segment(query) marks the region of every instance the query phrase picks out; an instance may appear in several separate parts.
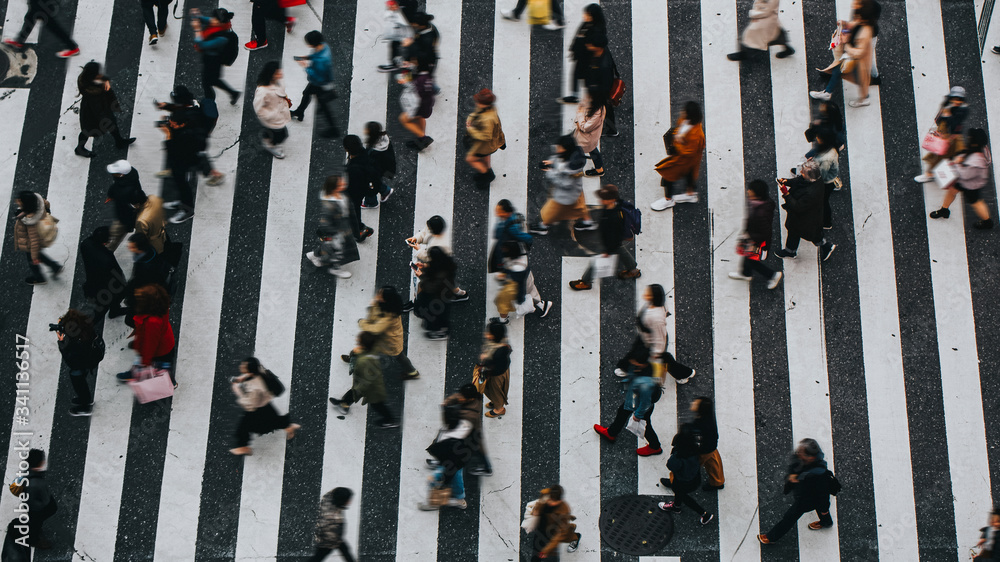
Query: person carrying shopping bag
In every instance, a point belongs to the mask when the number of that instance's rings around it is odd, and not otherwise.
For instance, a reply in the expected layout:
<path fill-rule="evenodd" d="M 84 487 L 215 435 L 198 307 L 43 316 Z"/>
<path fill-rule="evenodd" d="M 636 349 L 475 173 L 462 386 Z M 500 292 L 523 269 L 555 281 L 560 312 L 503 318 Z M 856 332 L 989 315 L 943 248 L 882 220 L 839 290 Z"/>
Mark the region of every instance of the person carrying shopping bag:
<path fill-rule="evenodd" d="M 655 404 L 662 395 L 662 378 L 653 377 L 653 369 L 649 359 L 649 350 L 643 345 L 634 345 L 627 359 L 630 363 L 628 384 L 623 403 L 619 407 L 614 420 L 607 428 L 595 423 L 594 430 L 605 439 L 613 443 L 626 424 L 630 423 L 630 430 L 633 423 L 643 427 L 643 436 L 647 444 L 636 449 L 636 454 L 641 457 L 662 454 L 661 444 L 652 425 L 652 415 Z"/>
<path fill-rule="evenodd" d="M 968 147 L 951 161 L 958 178 L 947 188 L 941 208 L 930 213 L 930 217 L 934 219 L 951 217 L 949 208 L 959 193 L 963 193 L 966 203 L 970 204 L 979 219 L 972 226 L 980 230 L 992 229 L 994 223 L 989 214 L 989 207 L 982 197 L 982 189 L 989 181 L 992 160 L 988 144 L 988 137 L 984 129 L 974 128 L 968 131 Z"/>
<path fill-rule="evenodd" d="M 279 415 L 272 402 L 275 397 L 284 387 L 279 381 L 275 384 L 276 376 L 262 366 L 256 357 L 248 357 L 240 363 L 240 375 L 231 378 L 231 387 L 239 406 L 244 410 L 236 430 L 236 447 L 229 452 L 237 456 L 252 455 L 252 450 L 249 446 L 251 434 L 263 435 L 278 429 L 285 430 L 287 440 L 294 438 L 296 431 L 302 426 L 291 422 L 289 414 Z"/>
<path fill-rule="evenodd" d="M 934 126 L 922 143 L 922 147 L 929 151 L 921 158 L 926 165 L 926 172 L 915 177 L 914 181 L 921 183 L 929 182 L 934 180 L 933 170 L 940 162 L 953 158 L 964 150 L 963 136 L 964 124 L 969 112 L 969 108 L 965 101 L 966 95 L 965 89 L 959 85 L 951 88 L 934 119 Z"/>
<path fill-rule="evenodd" d="M 771 236 L 775 205 L 769 196 L 767 184 L 761 180 L 752 180 L 747 189 L 747 216 L 744 232 L 739 239 L 737 252 L 741 255 L 741 269 L 727 274 L 733 280 L 751 281 L 754 272 L 759 273 L 768 280 L 767 289 L 776 289 L 784 276 L 782 272 L 773 270 L 764 263 Z"/>
<path fill-rule="evenodd" d="M 607 184 L 596 192 L 603 208 L 598 227 L 602 251 L 601 258 L 607 258 L 612 254 L 617 254 L 617 276 L 621 279 L 635 279 L 641 277 L 641 272 L 636 266 L 635 259 L 627 247 L 628 240 L 625 233 L 628 225 L 617 186 L 611 184 Z M 596 265 L 592 261 L 585 271 L 582 278 L 569 283 L 570 288 L 577 291 L 591 289 Z"/>

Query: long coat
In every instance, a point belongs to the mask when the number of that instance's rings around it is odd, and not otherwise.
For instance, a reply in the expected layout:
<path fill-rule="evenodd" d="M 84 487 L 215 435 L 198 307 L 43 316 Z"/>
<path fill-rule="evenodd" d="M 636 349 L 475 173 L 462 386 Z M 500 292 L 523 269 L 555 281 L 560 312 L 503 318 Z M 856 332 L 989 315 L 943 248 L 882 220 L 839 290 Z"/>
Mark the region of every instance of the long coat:
<path fill-rule="evenodd" d="M 113 89 L 105 89 L 106 82 L 102 79 L 94 82 L 78 82 L 79 91 L 82 98 L 80 104 L 79 118 L 82 132 L 90 137 L 97 137 L 112 130 L 116 125 L 113 114 L 118 107 L 118 102 Z"/>
<path fill-rule="evenodd" d="M 369 307 L 367 317 L 358 321 L 360 329 L 364 331 L 376 334 L 378 338 L 372 351 L 373 354 L 392 356 L 397 356 L 403 352 L 404 340 L 403 326 L 399 315 L 387 313 L 381 309 L 377 301 L 373 301 Z"/>
<path fill-rule="evenodd" d="M 664 180 L 672 182 L 690 175 L 692 181 L 696 181 L 698 177 L 703 153 L 705 149 L 705 137 L 703 127 L 700 123 L 691 127 L 683 137 L 674 136 L 672 143 L 672 154 L 658 163 L 655 168 Z M 670 130 L 674 132 L 678 129 L 679 124 Z"/>
<path fill-rule="evenodd" d="M 466 129 L 472 141 L 468 154 L 476 154 L 489 155 L 497 151 L 500 147 L 505 145 L 505 139 L 499 117 L 495 106 L 491 106 L 484 109 L 476 111 L 469 115 L 466 122 Z"/>
<path fill-rule="evenodd" d="M 603 106 L 596 111 L 588 119 L 589 104 L 580 103 L 578 107 L 575 119 L 576 128 L 574 134 L 577 143 L 584 153 L 589 153 L 596 149 L 602 133 L 606 110 Z"/>
<path fill-rule="evenodd" d="M 759 50 L 767 50 L 770 43 L 779 37 L 781 31 L 781 27 L 778 16 L 779 0 L 755 0 L 749 14 L 751 22 L 743 32 L 741 42 L 747 48 Z"/>
<path fill-rule="evenodd" d="M 824 184 L 818 181 L 810 182 L 801 177 L 797 177 L 787 183 L 789 190 L 789 194 L 784 196 L 785 202 L 782 206 L 787 212 L 785 226 L 788 232 L 798 234 L 801 238 L 814 243 L 819 243 L 824 239 L 823 230 L 824 200 L 825 189 Z"/>

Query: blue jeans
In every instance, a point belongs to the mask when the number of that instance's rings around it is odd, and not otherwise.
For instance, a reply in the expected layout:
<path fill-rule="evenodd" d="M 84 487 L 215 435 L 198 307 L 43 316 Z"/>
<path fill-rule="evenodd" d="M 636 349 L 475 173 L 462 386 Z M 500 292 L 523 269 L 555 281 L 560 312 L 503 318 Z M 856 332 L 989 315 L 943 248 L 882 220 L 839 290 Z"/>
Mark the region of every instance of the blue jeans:
<path fill-rule="evenodd" d="M 458 500 L 465 499 L 464 468 L 458 470 L 452 478 L 450 483 L 452 491 L 451 497 Z M 445 479 L 445 468 L 443 466 L 436 468 L 435 480 L 442 483 Z"/>

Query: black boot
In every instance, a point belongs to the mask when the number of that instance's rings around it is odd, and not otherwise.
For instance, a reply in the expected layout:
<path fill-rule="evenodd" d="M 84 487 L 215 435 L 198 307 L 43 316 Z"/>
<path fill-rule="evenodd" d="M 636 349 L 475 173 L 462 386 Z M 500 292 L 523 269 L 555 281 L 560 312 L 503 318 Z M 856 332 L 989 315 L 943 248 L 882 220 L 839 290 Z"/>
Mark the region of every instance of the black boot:
<path fill-rule="evenodd" d="M 91 158 L 95 155 L 93 152 L 85 148 L 85 145 L 89 137 L 85 133 L 80 133 L 78 137 L 78 144 L 74 151 L 76 155 L 87 158 Z"/>
<path fill-rule="evenodd" d="M 795 53 L 795 51 L 790 45 L 784 45 L 784 50 L 776 54 L 776 57 L 780 59 L 786 58 L 791 55 Z"/>
<path fill-rule="evenodd" d="M 746 59 L 747 55 L 747 51 L 741 48 L 739 51 L 732 53 L 728 54 L 727 57 L 730 61 L 741 61 Z"/>

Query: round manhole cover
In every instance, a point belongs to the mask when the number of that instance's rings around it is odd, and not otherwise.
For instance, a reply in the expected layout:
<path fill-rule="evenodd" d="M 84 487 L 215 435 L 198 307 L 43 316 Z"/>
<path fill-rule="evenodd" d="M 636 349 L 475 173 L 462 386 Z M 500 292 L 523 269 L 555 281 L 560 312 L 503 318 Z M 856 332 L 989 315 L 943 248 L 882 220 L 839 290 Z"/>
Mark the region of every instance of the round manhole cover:
<path fill-rule="evenodd" d="M 632 495 L 618 497 L 606 503 L 602 509 L 599 521 L 599 526 L 602 540 L 613 550 L 626 554 L 640 556 L 651 555 L 663 549 L 671 540 L 673 532 L 673 522 L 670 514 L 657 508 L 655 499 L 645 496 Z"/>

